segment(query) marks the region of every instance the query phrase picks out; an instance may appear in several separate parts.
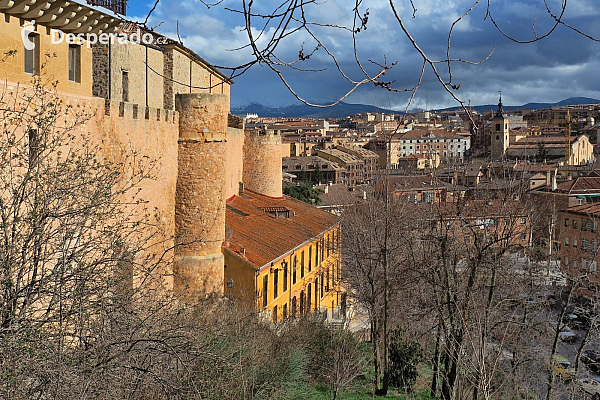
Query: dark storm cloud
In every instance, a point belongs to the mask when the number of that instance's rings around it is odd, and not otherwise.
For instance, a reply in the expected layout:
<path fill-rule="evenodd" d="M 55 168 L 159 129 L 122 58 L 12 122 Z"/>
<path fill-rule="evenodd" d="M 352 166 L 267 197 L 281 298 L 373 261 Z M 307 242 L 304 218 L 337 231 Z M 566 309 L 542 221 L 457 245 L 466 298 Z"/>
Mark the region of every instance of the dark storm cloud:
<path fill-rule="evenodd" d="M 458 24 L 452 38 L 451 57 L 477 61 L 482 59 L 497 45 L 492 57 L 481 65 L 455 64 L 453 68 L 454 82 L 463 85 L 457 94 L 464 100 L 471 99 L 474 104 L 495 103 L 500 89 L 507 104 L 519 104 L 531 101 L 558 101 L 571 96 L 600 97 L 600 83 L 596 77 L 600 63 L 598 43 L 585 38 L 563 27 L 558 27 L 549 38 L 532 44 L 516 44 L 501 35 L 485 15 L 485 4 L 481 4 L 470 16 Z M 164 23 L 157 30 L 176 38 L 175 21 L 179 20 L 179 30 L 184 43 L 211 62 L 220 65 L 237 65 L 250 59 L 249 49 L 226 51 L 245 46 L 247 39 L 242 29 L 243 21 L 241 15 L 226 11 L 223 7 L 239 7 L 239 0 L 226 0 L 218 6 L 207 9 L 197 0 L 161 0 L 150 24 Z M 359 34 L 359 52 L 365 66 L 372 73 L 378 69 L 366 60 L 398 62 L 385 76 L 385 80 L 394 80 L 397 88 L 411 87 L 416 83 L 422 62 L 419 56 L 401 31 L 390 10 L 388 0 L 364 0 L 362 10 L 369 8 L 369 28 Z M 434 59 L 445 59 L 447 35 L 452 22 L 471 6 L 471 0 L 414 0 L 418 11 L 414 19 L 408 1 L 396 2 L 408 28 L 421 47 Z M 538 36 L 551 28 L 553 20 L 545 11 L 543 0 L 504 0 L 491 2 L 492 15 L 506 33 L 523 40 L 534 38 L 533 22 Z M 311 102 L 331 101 L 342 95 L 353 86 L 342 78 L 321 49 L 302 67 L 311 68 L 327 68 L 325 72 L 303 73 L 284 69 L 285 75 L 297 93 Z M 256 66 L 238 79 L 232 89 L 232 104 L 240 104 L 255 101 L 274 106 L 292 104 L 294 99 L 279 80 L 267 67 Z M 352 79 L 360 80 L 364 77 L 354 61 L 350 37 L 346 31 L 314 27 L 316 31 L 338 59 L 342 67 Z M 592 0 L 570 0 L 565 18 L 567 22 L 591 34 L 600 36 L 600 27 L 594 23 L 599 16 Z M 319 23 L 349 24 L 352 19 L 351 2 L 347 0 L 330 0 L 322 5 L 307 7 L 308 16 Z M 400 109 L 407 103 L 408 95 L 390 93 L 366 84 L 350 96 L 347 101 L 359 102 Z M 415 106 L 436 108 L 456 105 L 429 70 L 415 101 Z M 291 36 L 281 43 L 277 54 L 287 60 L 294 60 L 302 44 L 307 51 L 316 45 L 305 32 Z M 263 0 L 257 3 L 265 12 L 276 2 Z M 549 4 L 555 12 L 559 12 L 560 0 L 550 0 Z M 439 70 L 447 80 L 447 67 L 438 64 Z M 143 15 L 145 7 L 137 7 L 137 15 Z"/>

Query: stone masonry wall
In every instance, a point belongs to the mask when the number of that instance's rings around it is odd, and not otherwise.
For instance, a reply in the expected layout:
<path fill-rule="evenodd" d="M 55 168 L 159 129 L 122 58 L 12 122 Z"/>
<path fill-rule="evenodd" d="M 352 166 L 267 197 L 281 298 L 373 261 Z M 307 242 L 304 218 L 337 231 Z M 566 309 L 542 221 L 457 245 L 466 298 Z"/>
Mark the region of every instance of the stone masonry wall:
<path fill-rule="evenodd" d="M 92 63 L 94 72 L 92 76 L 93 81 L 92 86 L 92 90 L 93 96 L 100 97 L 105 99 L 109 99 L 109 49 L 108 44 L 98 44 L 92 47 Z"/>
<path fill-rule="evenodd" d="M 121 43 L 115 41 L 112 45 L 95 44 L 92 49 L 93 53 L 93 95 L 115 101 L 123 101 L 123 72 L 128 73 L 128 103 L 134 103 L 143 107 L 147 106 L 154 108 L 164 108 L 164 56 L 161 49 L 144 46 L 129 42 Z"/>
<path fill-rule="evenodd" d="M 239 194 L 239 186 L 240 182 L 243 182 L 243 157 L 244 135 L 244 130 L 238 128 L 228 127 L 227 138 L 226 178 L 225 198 L 229 199 L 233 196 Z"/>
<path fill-rule="evenodd" d="M 131 196 L 137 193 L 137 198 L 143 201 L 141 206 L 127 206 L 126 214 L 131 215 L 133 219 L 140 218 L 147 212 L 150 216 L 151 222 L 159 224 L 161 232 L 148 247 L 148 251 L 160 256 L 167 250 L 173 248 L 175 232 L 175 193 L 177 174 L 177 162 L 178 116 L 176 112 L 147 108 L 139 108 L 135 105 L 116 102 L 107 102 L 105 99 L 74 95 L 62 92 L 55 93 L 70 111 L 65 113 L 65 117 L 72 122 L 75 118 L 90 117 L 73 131 L 77 139 L 69 144 L 76 151 L 86 146 L 94 152 L 98 146 L 96 154 L 98 159 L 123 164 L 121 172 L 132 175 L 131 166 L 135 160 L 154 163 L 153 179 L 146 179 L 130 192 Z M 172 288 L 172 265 L 165 263 L 162 275 L 167 289 Z M 16 93 L 17 83 L 0 82 L 0 92 Z M 20 84 L 20 96 L 28 89 Z"/>
<path fill-rule="evenodd" d="M 177 247 L 175 255 L 174 270 L 175 281 L 174 286 L 175 291 L 191 301 L 212 293 L 223 294 L 224 259 L 221 250 L 221 245 L 225 238 L 225 186 L 227 119 L 229 112 L 229 97 L 225 95 L 201 94 L 178 94 L 175 99 L 175 105 L 180 117 L 178 168 L 175 215 L 176 230 L 180 233 L 178 240 L 182 245 Z"/>
<path fill-rule="evenodd" d="M 282 169 L 281 146 L 281 136 L 273 131 L 249 130 L 245 132 L 244 149 L 243 174 L 243 180 L 245 187 L 253 191 L 272 197 L 282 197 Z"/>
<path fill-rule="evenodd" d="M 164 91 L 163 95 L 164 101 L 163 99 L 164 108 L 168 110 L 175 110 L 173 79 L 173 49 L 166 49 L 163 54 L 163 70 L 164 72 L 163 77 L 164 81 L 163 83 Z"/>

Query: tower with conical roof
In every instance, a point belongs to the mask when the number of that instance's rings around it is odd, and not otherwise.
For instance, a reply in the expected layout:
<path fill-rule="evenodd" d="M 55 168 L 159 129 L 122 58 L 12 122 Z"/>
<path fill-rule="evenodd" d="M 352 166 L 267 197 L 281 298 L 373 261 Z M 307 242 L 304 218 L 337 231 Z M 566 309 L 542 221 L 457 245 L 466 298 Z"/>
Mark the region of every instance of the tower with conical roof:
<path fill-rule="evenodd" d="M 492 160 L 498 160 L 503 158 L 509 145 L 509 119 L 504 116 L 503 111 L 503 106 L 501 96 L 501 92 L 498 105 L 498 109 L 491 121 L 490 129 L 491 133 L 491 143 L 490 154 Z"/>

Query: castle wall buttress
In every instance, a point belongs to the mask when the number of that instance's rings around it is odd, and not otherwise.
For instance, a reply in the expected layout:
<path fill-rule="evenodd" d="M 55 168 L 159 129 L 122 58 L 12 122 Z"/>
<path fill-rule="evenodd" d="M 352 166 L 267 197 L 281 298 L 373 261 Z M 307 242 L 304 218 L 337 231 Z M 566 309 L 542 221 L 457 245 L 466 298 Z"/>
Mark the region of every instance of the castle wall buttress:
<path fill-rule="evenodd" d="M 174 290 L 190 302 L 213 293 L 223 294 L 224 259 L 220 249 L 225 237 L 225 179 L 227 146 L 226 142 L 229 107 L 229 96 L 220 94 L 194 93 L 176 95 L 175 107 L 179 114 L 179 139 L 178 170 L 175 205 L 175 221 L 178 246 L 176 247 L 174 265 Z"/>

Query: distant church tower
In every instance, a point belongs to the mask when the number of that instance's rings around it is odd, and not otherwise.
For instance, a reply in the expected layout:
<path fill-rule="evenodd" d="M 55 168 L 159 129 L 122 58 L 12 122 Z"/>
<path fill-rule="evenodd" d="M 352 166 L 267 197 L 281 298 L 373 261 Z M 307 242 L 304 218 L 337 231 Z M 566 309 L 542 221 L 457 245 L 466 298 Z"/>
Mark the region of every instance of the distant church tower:
<path fill-rule="evenodd" d="M 503 107 L 501 97 L 501 93 L 498 105 L 498 109 L 495 115 L 491 121 L 491 160 L 498 160 L 503 158 L 509 145 L 509 122 L 508 118 L 505 118 L 503 114 Z"/>

